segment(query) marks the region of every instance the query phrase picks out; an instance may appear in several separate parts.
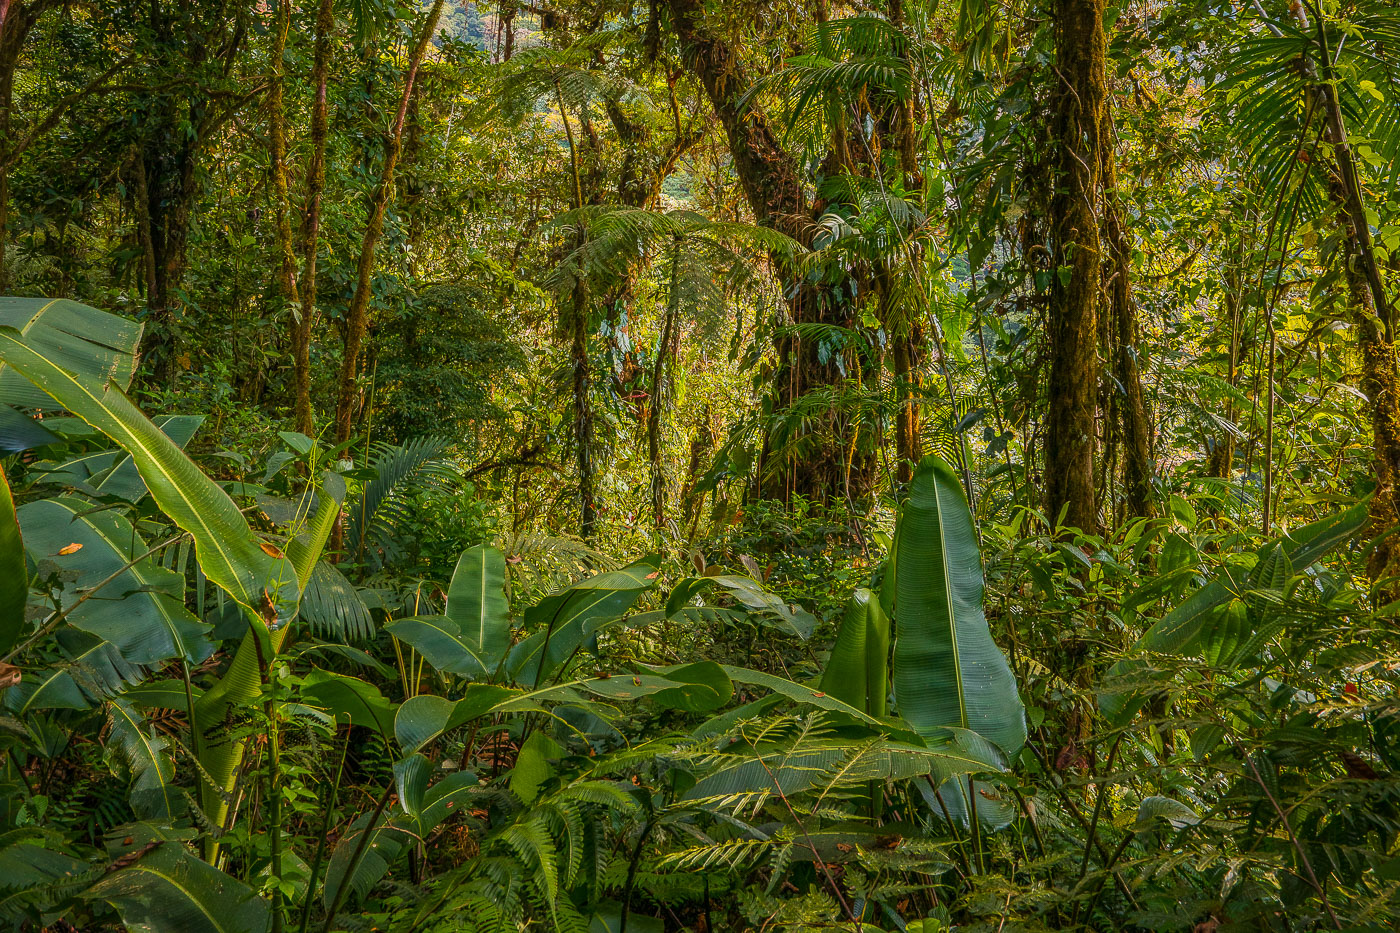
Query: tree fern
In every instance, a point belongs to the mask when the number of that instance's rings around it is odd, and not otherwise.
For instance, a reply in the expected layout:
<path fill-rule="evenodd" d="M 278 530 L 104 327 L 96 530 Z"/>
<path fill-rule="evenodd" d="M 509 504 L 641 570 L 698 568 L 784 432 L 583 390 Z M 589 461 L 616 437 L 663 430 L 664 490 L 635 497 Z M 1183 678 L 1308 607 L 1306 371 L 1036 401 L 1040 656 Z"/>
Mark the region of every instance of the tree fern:
<path fill-rule="evenodd" d="M 414 483 L 436 481 L 452 474 L 453 469 L 444 458 L 452 443 L 444 438 L 423 437 L 413 439 L 401 445 L 382 444 L 377 446 L 369 464 L 374 475 L 357 499 L 347 505 L 346 544 L 352 555 L 359 559 L 365 559 L 377 566 L 380 560 L 378 552 L 381 548 L 393 551 L 393 533 L 397 521 L 403 517 L 402 509 L 394 502 L 395 493 Z"/>

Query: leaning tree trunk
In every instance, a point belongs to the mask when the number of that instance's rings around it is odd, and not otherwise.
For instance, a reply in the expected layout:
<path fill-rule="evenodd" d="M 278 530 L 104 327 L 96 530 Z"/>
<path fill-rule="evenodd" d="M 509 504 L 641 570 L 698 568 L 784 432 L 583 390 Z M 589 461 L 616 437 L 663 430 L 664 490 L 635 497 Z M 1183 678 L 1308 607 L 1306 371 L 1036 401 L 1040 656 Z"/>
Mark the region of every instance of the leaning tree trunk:
<path fill-rule="evenodd" d="M 1369 505 L 1369 534 L 1378 540 L 1368 560 L 1368 574 L 1374 582 L 1400 576 L 1400 540 L 1393 532 L 1400 519 L 1400 391 L 1398 386 L 1394 312 L 1384 289 L 1369 226 L 1358 166 L 1351 150 L 1335 84 L 1336 78 L 1323 22 L 1316 25 L 1323 79 L 1314 86 L 1325 118 L 1324 135 L 1334 154 L 1330 195 L 1339 212 L 1344 242 L 1343 252 L 1351 318 L 1356 331 L 1362 363 L 1361 388 L 1369 403 L 1373 434 L 1376 487 Z M 1305 12 L 1299 4 L 1293 11 L 1301 26 L 1308 26 Z M 1393 580 L 1389 585 L 1389 598 L 1395 598 L 1399 589 Z"/>
<path fill-rule="evenodd" d="M 1063 511 L 1066 523 L 1093 534 L 1099 526 L 1095 501 L 1094 462 L 1098 359 L 1096 350 L 1102 264 L 1096 207 L 1099 202 L 1102 128 L 1106 94 L 1103 0 L 1055 0 L 1056 56 L 1052 132 L 1056 170 L 1055 190 L 1050 205 L 1050 233 L 1053 270 L 1050 299 L 1050 365 L 1046 435 L 1046 506 L 1051 522 Z"/>
<path fill-rule="evenodd" d="M 779 230 L 806 247 L 812 242 L 816 206 L 808 202 L 797 156 L 785 149 L 761 108 L 749 96 L 751 86 L 736 50 L 704 25 L 701 0 L 670 0 L 672 19 L 689 69 L 700 81 L 726 134 L 734 169 L 756 222 Z M 787 446 L 800 452 L 773 469 L 769 437 L 765 442 L 765 478 L 760 487 L 765 497 L 785 499 L 796 493 L 818 502 L 867 499 L 873 488 L 875 459 L 868 446 L 861 447 L 856 431 L 836 404 L 818 405 L 801 416 Z M 776 341 L 778 359 L 773 382 L 774 414 L 792 413 L 822 394 L 840 389 L 847 382 L 836 351 L 785 326 Z M 851 329 L 858 327 L 853 302 L 837 300 L 836 292 L 849 284 L 814 285 L 803 282 L 782 254 L 773 256 L 774 264 L 784 283 L 798 281 L 788 305 L 789 325 L 822 324 Z"/>
<path fill-rule="evenodd" d="M 351 437 L 355 411 L 356 387 L 361 349 L 368 327 L 368 312 L 376 247 L 382 233 L 384 219 L 402 146 L 408 106 L 414 90 L 416 76 L 434 32 L 443 6 L 443 0 L 435 0 L 411 56 L 404 79 L 404 85 L 395 119 L 391 127 L 388 150 L 385 155 L 379 181 L 372 196 L 357 266 L 356 288 L 346 315 L 344 350 L 338 381 L 335 427 L 336 443 L 343 443 Z"/>

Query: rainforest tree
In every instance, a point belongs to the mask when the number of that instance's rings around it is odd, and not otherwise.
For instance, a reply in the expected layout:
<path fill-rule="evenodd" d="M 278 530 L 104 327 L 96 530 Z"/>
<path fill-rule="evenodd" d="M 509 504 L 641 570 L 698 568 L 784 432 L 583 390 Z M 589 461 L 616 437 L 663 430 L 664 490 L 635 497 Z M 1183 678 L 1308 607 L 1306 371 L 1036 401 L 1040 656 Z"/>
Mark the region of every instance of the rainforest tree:
<path fill-rule="evenodd" d="M 1384 2 L 1198 3 L 659 0 L 633 4 L 158 0 L 101 4 L 0 0 L 0 865 L 0 920 L 17 930 L 271 931 L 1164 930 L 1389 930 L 1398 924 L 1400 383 L 1395 346 L 1400 242 L 1400 9 Z"/>

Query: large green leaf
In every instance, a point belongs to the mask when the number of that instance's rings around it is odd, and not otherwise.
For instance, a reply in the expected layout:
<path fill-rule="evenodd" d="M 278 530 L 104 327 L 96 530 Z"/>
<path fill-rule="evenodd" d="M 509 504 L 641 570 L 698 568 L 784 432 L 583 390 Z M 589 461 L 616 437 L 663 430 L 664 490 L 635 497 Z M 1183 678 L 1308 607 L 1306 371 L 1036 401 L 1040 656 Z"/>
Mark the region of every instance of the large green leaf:
<path fill-rule="evenodd" d="M 6 706 L 20 716 L 42 709 L 84 709 L 121 693 L 128 687 L 144 680 L 148 673 L 147 668 L 132 663 L 111 643 L 78 629 L 65 628 L 59 630 L 55 639 L 67 659 L 56 666 L 33 674 L 26 673 L 24 681 L 6 692 L 5 698 Z"/>
<path fill-rule="evenodd" d="M 0 466 L 0 654 L 7 653 L 16 643 L 25 629 L 25 609 L 27 598 L 27 577 L 22 539 L 12 495 L 2 466 Z"/>
<path fill-rule="evenodd" d="M 666 615 L 673 618 L 686 616 L 686 606 L 691 599 L 714 587 L 722 588 L 743 608 L 742 613 L 763 624 L 783 630 L 805 640 L 810 637 L 816 626 L 816 618 L 799 606 L 790 604 L 751 577 L 734 575 L 718 575 L 683 579 L 676 584 L 668 598 L 665 610 Z M 734 610 L 723 610 L 727 613 L 738 613 Z"/>
<path fill-rule="evenodd" d="M 14 328 L 29 347 L 66 371 L 88 377 L 102 386 L 110 382 L 124 389 L 129 385 L 135 369 L 142 326 L 137 323 L 67 299 L 0 297 L 0 327 Z M 0 403 L 23 408 L 51 408 L 49 397 L 20 374 L 0 365 Z"/>
<path fill-rule="evenodd" d="M 160 508 L 194 539 L 199 562 L 205 575 L 256 616 L 278 626 L 290 620 L 295 613 L 299 588 L 290 560 L 265 553 L 236 504 L 180 450 L 178 446 L 136 408 L 119 389 L 67 371 L 59 363 L 26 344 L 22 335 L 10 328 L 0 327 L 0 358 L 75 415 L 107 434 L 128 451 Z"/>
<path fill-rule="evenodd" d="M 269 906 L 252 888 L 198 859 L 178 842 L 164 841 L 137 857 L 130 863 L 106 875 L 86 890 L 84 897 L 105 901 L 117 910 L 125 927 L 135 933 L 264 933 L 269 927 L 271 916 Z"/>
<path fill-rule="evenodd" d="M 619 674 L 566 682 L 530 692 L 488 684 L 470 684 L 461 699 L 455 700 L 433 695 L 419 695 L 406 700 L 399 709 L 394 722 L 395 736 L 406 752 L 416 752 L 445 732 L 487 715 L 543 711 L 545 702 L 558 702 L 577 706 L 593 703 L 591 709 L 602 712 L 604 707 L 583 697 L 585 693 L 609 701 L 627 701 L 648 698 L 661 706 L 688 711 L 708 711 L 723 705 L 733 694 L 727 668 L 710 661 L 656 668 L 653 673 Z"/>
<path fill-rule="evenodd" d="M 900 715 L 921 735 L 935 734 L 942 726 L 975 731 L 1014 758 L 1027 738 L 1024 711 L 1010 665 L 992 638 L 983 610 L 984 585 L 976 534 L 960 483 L 953 469 L 935 456 L 922 461 L 909 487 L 909 498 L 900 515 L 897 540 L 893 685 Z"/>
<path fill-rule="evenodd" d="M 438 670 L 464 677 L 476 677 L 493 673 L 504 658 L 509 646 L 509 615 L 505 591 L 505 562 L 503 554 L 494 547 L 479 545 L 463 552 L 453 574 L 444 615 L 416 616 L 401 620 L 387 628 L 393 635 L 411 645 Z"/>
<path fill-rule="evenodd" d="M 306 704 L 326 710 L 339 722 L 346 721 L 353 725 L 369 728 L 388 738 L 393 737 L 395 706 L 383 696 L 379 689 L 366 681 L 346 675 L 318 670 L 314 670 L 304 678 L 301 690 L 301 698 Z"/>
<path fill-rule="evenodd" d="M 659 573 L 659 558 L 653 555 L 618 570 L 603 573 L 546 597 L 525 611 L 526 628 L 534 630 L 531 635 L 512 649 L 506 667 L 518 682 L 528 685 L 542 685 L 545 676 L 565 662 L 589 639 L 609 624 L 616 623 L 646 591 L 654 587 Z"/>
<path fill-rule="evenodd" d="M 489 672 L 502 662 L 509 645 L 509 629 L 508 604 L 505 593 L 505 558 L 498 549 L 482 544 L 464 551 L 456 566 L 448 592 L 445 613 L 458 627 L 475 654 Z"/>
<path fill-rule="evenodd" d="M 863 588 L 855 591 L 848 604 L 821 682 L 822 691 L 876 717 L 885 715 L 889 689 L 888 674 L 888 660 L 890 641 L 890 623 L 877 598 L 868 590 Z"/>
<path fill-rule="evenodd" d="M 394 719 L 394 735 L 407 753 L 416 752 L 443 733 L 482 716 L 502 710 L 505 705 L 524 699 L 526 695 L 520 691 L 495 685 L 470 684 L 461 699 L 455 701 L 435 695 L 420 695 L 408 699 L 399 708 Z"/>
<path fill-rule="evenodd" d="M 770 792 L 788 795 L 831 784 L 837 779 L 849 786 L 869 781 L 904 780 L 929 775 L 940 781 L 961 773 L 988 771 L 989 763 L 954 746 L 931 748 L 905 743 L 875 741 L 857 744 L 841 737 L 824 741 L 806 743 L 798 750 L 778 746 L 744 757 L 730 747 L 724 764 L 707 773 L 683 795 L 683 799 L 723 798 L 745 793 Z"/>
<path fill-rule="evenodd" d="M 130 799 L 133 811 L 141 819 L 173 820 L 184 810 L 184 797 L 173 784 L 174 764 L 168 750 L 169 742 L 151 727 L 133 705 L 118 697 L 109 704 L 112 747 L 120 753 L 131 772 L 132 784 Z"/>
<path fill-rule="evenodd" d="M 41 574 L 53 567 L 64 584 L 62 599 L 65 607 L 72 606 L 67 623 L 111 642 L 134 664 L 152 665 L 178 656 L 196 664 L 208 658 L 214 649 L 206 634 L 210 627 L 196 619 L 184 606 L 184 578 L 149 558 L 139 559 L 148 551 L 147 544 L 123 516 L 112 510 L 94 510 L 90 501 L 67 497 L 30 502 L 17 510 L 28 549 Z"/>
<path fill-rule="evenodd" d="M 463 677 L 478 677 L 487 673 L 489 669 L 476 652 L 477 646 L 469 641 L 457 624 L 446 615 L 411 616 L 390 624 L 385 630 L 415 649 L 437 670 Z"/>
<path fill-rule="evenodd" d="M 125 451 L 116 449 L 95 451 L 57 464 L 38 464 L 34 467 L 42 482 L 72 486 L 95 496 L 113 496 L 135 503 L 149 493 L 135 463 Z M 186 447 L 204 420 L 203 415 L 161 415 L 151 419 L 181 450 Z"/>

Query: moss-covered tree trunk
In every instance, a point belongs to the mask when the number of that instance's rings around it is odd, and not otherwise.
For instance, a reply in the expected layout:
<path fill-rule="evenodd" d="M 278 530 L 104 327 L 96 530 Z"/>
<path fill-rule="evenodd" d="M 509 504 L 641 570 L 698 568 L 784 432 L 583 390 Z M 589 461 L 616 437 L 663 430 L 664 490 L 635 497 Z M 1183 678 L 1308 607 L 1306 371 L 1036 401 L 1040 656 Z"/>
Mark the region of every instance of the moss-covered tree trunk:
<path fill-rule="evenodd" d="M 290 0 L 278 0 L 272 38 L 271 63 L 268 97 L 268 129 L 270 164 L 274 197 L 274 225 L 279 256 L 278 283 L 286 308 L 299 307 L 296 276 L 297 270 L 290 210 L 287 157 L 288 147 L 285 108 L 285 54 L 291 14 Z"/>
<path fill-rule="evenodd" d="M 397 113 L 390 131 L 389 144 L 376 188 L 371 198 L 357 266 L 356 288 L 346 315 L 344 350 L 338 379 L 335 430 L 336 443 L 342 443 L 350 439 L 357 405 L 357 380 L 362 345 L 368 329 L 368 316 L 372 277 L 377 245 L 382 233 L 385 214 L 394 184 L 397 165 L 402 146 L 408 107 L 414 90 L 417 74 L 435 30 L 444 0 L 436 0 L 428 15 L 408 63 Z"/>
<path fill-rule="evenodd" d="M 1094 474 L 1097 380 L 1098 376 L 1097 323 L 1100 308 L 1102 259 L 1098 213 L 1105 100 L 1105 43 L 1103 27 L 1103 0 L 1057 0 L 1054 6 L 1056 47 L 1051 135 L 1054 151 L 1055 187 L 1050 206 L 1050 243 L 1054 266 L 1050 299 L 1050 365 L 1046 430 L 1045 504 L 1052 521 L 1064 510 L 1066 522 L 1091 533 L 1098 530 Z"/>
<path fill-rule="evenodd" d="M 787 320 L 781 322 L 775 342 L 778 358 L 772 382 L 773 413 L 788 429 L 782 436 L 766 438 L 760 492 L 766 497 L 786 500 L 797 494 L 817 502 L 862 501 L 872 492 L 875 472 L 874 438 L 861 439 L 840 401 L 852 367 L 861 365 L 847 349 L 831 345 L 825 338 L 798 335 L 797 326 L 818 324 L 849 330 L 858 327 L 854 292 L 845 280 L 818 285 L 804 281 L 789 289 Z M 734 169 L 757 223 L 782 231 L 804 246 L 811 243 L 821 204 L 809 202 L 796 156 L 785 148 L 760 107 L 747 97 L 751 85 L 737 50 L 703 24 L 701 0 L 671 0 L 672 23 L 680 40 L 687 66 L 699 79 L 726 134 Z M 781 256 L 773 257 L 785 286 L 798 277 Z"/>
<path fill-rule="evenodd" d="M 1106 312 L 1110 319 L 1111 348 L 1114 382 L 1112 390 L 1116 395 L 1116 423 L 1113 427 L 1121 449 L 1124 504 L 1127 517 L 1147 517 L 1154 514 L 1152 487 L 1151 428 L 1143 393 L 1140 368 L 1141 351 L 1140 326 L 1132 286 L 1132 242 L 1126 227 L 1116 165 L 1115 136 L 1110 104 L 1106 102 L 1101 139 L 1104 238 L 1109 260 L 1106 269 Z"/>
<path fill-rule="evenodd" d="M 320 0 L 315 29 L 312 76 L 314 91 L 311 122 L 311 147 L 307 168 L 307 192 L 302 227 L 303 264 L 300 291 L 300 313 L 295 319 L 292 333 L 295 380 L 295 423 L 297 431 L 309 436 L 314 435 L 314 418 L 311 397 L 311 375 L 310 352 L 316 306 L 317 268 L 322 193 L 325 185 L 325 157 L 328 133 L 328 82 L 331 48 L 331 35 L 334 25 L 333 0 Z"/>

